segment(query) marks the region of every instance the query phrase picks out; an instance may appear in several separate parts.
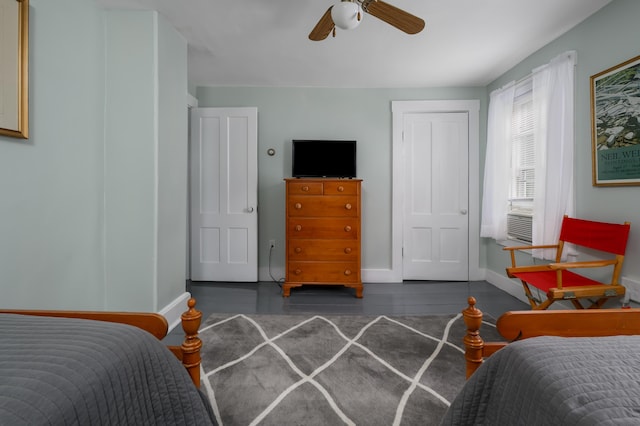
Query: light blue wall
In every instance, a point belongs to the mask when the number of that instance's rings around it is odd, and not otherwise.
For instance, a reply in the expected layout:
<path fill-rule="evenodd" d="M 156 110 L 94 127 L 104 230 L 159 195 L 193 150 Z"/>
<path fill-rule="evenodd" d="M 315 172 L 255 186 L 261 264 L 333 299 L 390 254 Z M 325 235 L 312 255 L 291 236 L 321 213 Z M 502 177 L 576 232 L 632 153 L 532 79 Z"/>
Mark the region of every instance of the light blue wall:
<path fill-rule="evenodd" d="M 106 13 L 107 55 L 107 127 L 105 149 L 107 169 L 105 174 L 106 210 L 105 242 L 106 246 L 106 306 L 118 306 L 122 309 L 156 311 L 170 303 L 185 290 L 187 139 L 187 110 L 186 41 L 155 12 L 137 11 L 111 11 Z"/>
<path fill-rule="evenodd" d="M 113 11 L 106 13 L 106 55 L 107 61 L 106 86 L 105 179 L 105 245 L 106 281 L 105 286 L 106 306 L 123 305 L 133 309 L 137 306 L 145 310 L 154 310 L 155 281 L 154 272 L 156 258 L 155 223 L 156 198 L 155 183 L 156 178 L 155 83 L 154 14 L 147 12 L 123 12 Z"/>
<path fill-rule="evenodd" d="M 10 308 L 158 310 L 184 292 L 185 271 L 186 173 L 186 42 L 155 12 L 104 12 L 91 0 L 30 0 L 30 139 L 26 141 L 0 136 L 0 306 Z"/>
<path fill-rule="evenodd" d="M 0 136 L 0 305 L 6 307 L 63 307 L 102 308 L 104 303 L 103 216 L 104 52 L 102 48 L 104 28 L 102 15 L 91 2 L 80 0 L 32 0 L 30 10 L 30 139 L 25 141 Z"/>
<path fill-rule="evenodd" d="M 157 308 L 164 307 L 175 299 L 176 295 L 185 291 L 187 236 L 188 141 L 187 76 L 187 45 L 185 39 L 176 32 L 161 16 L 157 16 L 158 57 L 157 98 L 156 104 L 158 108 L 157 117 L 158 158 L 157 243 Z"/>
<path fill-rule="evenodd" d="M 391 269 L 391 206 L 392 126 L 391 101 L 404 100 L 481 99 L 481 141 L 484 145 L 484 125 L 486 113 L 486 92 L 484 88 L 390 89 L 273 88 L 252 88 L 198 87 L 197 96 L 200 107 L 235 107 L 254 106 L 258 108 L 259 230 L 259 251 L 260 279 L 268 280 L 268 239 L 278 240 L 277 248 L 272 258 L 272 267 L 282 275 L 284 267 L 285 207 L 283 178 L 291 176 L 291 139 L 354 139 L 358 141 L 358 177 L 363 179 L 362 240 L 362 268 L 367 269 Z M 271 157 L 266 154 L 269 148 L 276 149 L 276 155 Z M 479 183 L 478 177 L 472 177 L 472 182 Z"/>
<path fill-rule="evenodd" d="M 640 253 L 640 187 L 592 187 L 591 129 L 590 118 L 590 76 L 623 62 L 640 54 L 640 27 L 637 22 L 640 17 L 640 2 L 633 0 L 615 0 L 600 11 L 567 33 L 529 57 L 490 85 L 488 91 L 498 88 L 510 81 L 519 79 L 530 73 L 532 69 L 547 63 L 556 56 L 567 50 L 577 50 L 575 117 L 575 144 L 576 216 L 588 219 L 616 222 L 631 221 L 632 225 L 623 276 L 636 280 L 640 280 L 640 263 L 634 260 Z M 485 241 L 487 249 L 487 268 L 503 275 L 509 257 L 492 241 Z"/>

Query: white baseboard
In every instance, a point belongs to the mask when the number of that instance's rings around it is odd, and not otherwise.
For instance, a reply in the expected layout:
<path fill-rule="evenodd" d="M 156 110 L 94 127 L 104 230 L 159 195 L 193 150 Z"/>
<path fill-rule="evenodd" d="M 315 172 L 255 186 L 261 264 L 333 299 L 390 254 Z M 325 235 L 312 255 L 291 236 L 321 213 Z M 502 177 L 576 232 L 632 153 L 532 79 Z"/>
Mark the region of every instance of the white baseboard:
<path fill-rule="evenodd" d="M 187 303 L 191 296 L 191 293 L 185 292 L 178 297 L 158 312 L 166 318 L 169 325 L 169 332 L 181 324 L 181 316 L 188 308 Z"/>
<path fill-rule="evenodd" d="M 514 281 L 504 275 L 499 274 L 491 270 L 486 269 L 485 272 L 485 280 L 499 289 L 504 291 L 522 301 L 528 304 L 528 300 L 524 294 L 521 284 Z"/>
<path fill-rule="evenodd" d="M 640 281 L 633 279 L 622 277 L 621 279 L 621 283 L 626 289 L 627 296 L 624 298 L 629 299 L 635 302 L 640 302 Z"/>
<path fill-rule="evenodd" d="M 403 281 L 397 277 L 392 269 L 362 269 L 361 274 L 363 283 L 391 283 Z"/>

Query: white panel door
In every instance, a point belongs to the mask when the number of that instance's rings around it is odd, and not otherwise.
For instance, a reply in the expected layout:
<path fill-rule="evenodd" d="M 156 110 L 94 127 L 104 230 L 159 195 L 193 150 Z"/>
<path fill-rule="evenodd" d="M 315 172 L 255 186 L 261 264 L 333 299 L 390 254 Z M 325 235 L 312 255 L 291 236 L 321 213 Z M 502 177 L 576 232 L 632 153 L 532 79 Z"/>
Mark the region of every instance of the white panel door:
<path fill-rule="evenodd" d="M 196 281 L 227 281 L 256 282 L 258 273 L 257 262 L 257 108 L 193 108 L 191 113 L 191 280 Z"/>
<path fill-rule="evenodd" d="M 469 275 L 469 246 L 468 193 L 469 189 L 468 152 L 468 114 L 464 112 L 454 113 L 409 113 L 404 115 L 404 142 L 403 146 L 404 170 L 404 181 L 403 279 L 468 281 Z"/>

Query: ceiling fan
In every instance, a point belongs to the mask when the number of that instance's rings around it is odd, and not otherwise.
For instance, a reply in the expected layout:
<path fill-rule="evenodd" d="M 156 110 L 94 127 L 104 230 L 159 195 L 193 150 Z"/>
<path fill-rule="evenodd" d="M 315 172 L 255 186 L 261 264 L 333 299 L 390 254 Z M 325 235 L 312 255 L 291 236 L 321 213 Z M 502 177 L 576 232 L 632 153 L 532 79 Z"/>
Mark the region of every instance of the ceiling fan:
<path fill-rule="evenodd" d="M 368 13 L 408 34 L 415 34 L 423 30 L 425 22 L 420 18 L 406 12 L 381 0 L 341 0 L 338 4 L 331 6 L 320 19 L 309 35 L 309 39 L 313 41 L 320 41 L 325 39 L 331 32 L 335 38 L 335 30 L 336 26 L 343 29 L 352 29 L 359 25 L 362 18 L 362 12 Z"/>

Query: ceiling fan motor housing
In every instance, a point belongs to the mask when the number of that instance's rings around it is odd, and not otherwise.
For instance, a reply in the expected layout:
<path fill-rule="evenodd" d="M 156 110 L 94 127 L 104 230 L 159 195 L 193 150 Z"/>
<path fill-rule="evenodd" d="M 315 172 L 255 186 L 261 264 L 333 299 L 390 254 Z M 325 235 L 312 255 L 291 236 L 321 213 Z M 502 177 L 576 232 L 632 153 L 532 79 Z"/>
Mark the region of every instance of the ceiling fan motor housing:
<path fill-rule="evenodd" d="M 359 3 L 347 0 L 348 1 L 342 1 L 331 8 L 331 18 L 336 26 L 344 30 L 356 28 L 360 23 L 362 15 L 362 9 Z"/>

